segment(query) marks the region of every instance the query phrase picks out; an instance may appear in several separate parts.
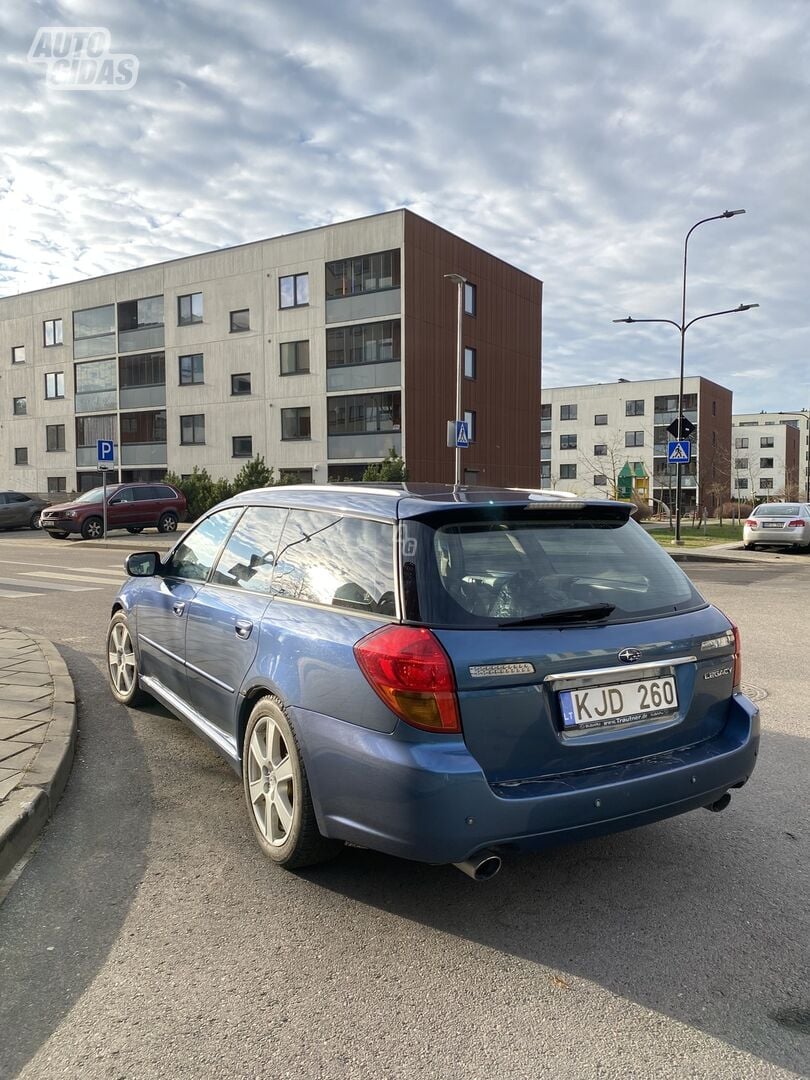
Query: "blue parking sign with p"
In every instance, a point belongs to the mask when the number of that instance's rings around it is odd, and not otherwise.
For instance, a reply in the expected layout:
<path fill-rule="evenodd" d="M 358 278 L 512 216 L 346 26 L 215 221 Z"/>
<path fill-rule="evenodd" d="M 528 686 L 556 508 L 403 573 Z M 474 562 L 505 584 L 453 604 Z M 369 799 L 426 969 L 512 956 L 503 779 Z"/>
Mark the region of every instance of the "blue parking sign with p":
<path fill-rule="evenodd" d="M 113 463 L 114 459 L 114 442 L 111 440 L 97 440 L 97 457 L 99 463 Z"/>

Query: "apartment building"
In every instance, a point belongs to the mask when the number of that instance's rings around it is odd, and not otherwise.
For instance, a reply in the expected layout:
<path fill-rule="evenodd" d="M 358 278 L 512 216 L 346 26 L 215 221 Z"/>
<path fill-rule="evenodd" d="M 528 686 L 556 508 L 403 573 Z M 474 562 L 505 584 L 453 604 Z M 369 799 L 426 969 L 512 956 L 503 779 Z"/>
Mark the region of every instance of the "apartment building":
<path fill-rule="evenodd" d="M 454 452 L 446 446 L 447 421 L 455 416 L 458 288 L 443 275 L 464 275 L 463 405 L 472 442 L 462 455 L 466 483 L 532 485 L 537 481 L 542 282 L 405 209 L 0 299 L 0 486 L 34 492 L 81 491 L 98 484 L 96 440 L 111 439 L 118 449 L 113 477 L 123 481 L 159 480 L 168 470 L 187 475 L 196 464 L 216 476 L 233 477 L 245 461 L 260 453 L 283 477 L 304 480 L 360 479 L 368 463 L 381 460 L 392 448 L 405 457 L 412 480 L 452 482 Z"/>
<path fill-rule="evenodd" d="M 658 509 L 675 506 L 676 467 L 667 463 L 667 443 L 672 437 L 666 429 L 677 417 L 679 384 L 677 379 L 628 381 L 620 378 L 617 382 L 549 388 L 542 390 L 541 419 L 541 485 L 570 490 L 589 497 L 614 497 L 626 482 L 641 494 L 646 490 Z M 711 512 L 730 496 L 732 392 L 702 376 L 684 379 L 684 416 L 693 423 L 691 463 L 682 466 L 682 505 L 684 513 L 705 507 Z"/>
<path fill-rule="evenodd" d="M 810 410 L 792 413 L 771 413 L 737 414 L 733 416 L 733 436 L 732 489 L 735 498 L 754 503 L 764 500 L 779 498 L 810 500 L 810 473 L 808 466 L 810 451 Z"/>

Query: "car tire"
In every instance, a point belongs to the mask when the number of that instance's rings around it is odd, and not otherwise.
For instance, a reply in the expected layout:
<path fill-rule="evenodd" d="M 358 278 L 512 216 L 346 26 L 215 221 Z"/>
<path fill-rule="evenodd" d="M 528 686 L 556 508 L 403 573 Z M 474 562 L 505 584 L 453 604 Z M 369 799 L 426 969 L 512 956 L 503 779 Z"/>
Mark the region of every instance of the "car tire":
<path fill-rule="evenodd" d="M 107 670 L 111 691 L 118 702 L 127 706 L 137 706 L 147 700 L 148 696 L 138 685 L 138 664 L 134 644 L 125 614 L 119 610 L 112 618 L 109 625 L 107 637 Z"/>
<path fill-rule="evenodd" d="M 81 534 L 84 540 L 98 539 L 103 536 L 103 522 L 102 518 L 93 516 L 86 519 L 82 525 L 81 530 Z"/>
<path fill-rule="evenodd" d="M 40 511 L 35 511 L 31 516 L 29 521 L 29 525 L 30 529 L 37 530 L 41 529 Z"/>
<path fill-rule="evenodd" d="M 63 540 L 68 539 L 69 533 L 65 531 L 48 531 L 48 535 L 54 539 Z"/>
<path fill-rule="evenodd" d="M 242 770 L 245 800 L 252 827 L 260 848 L 271 861 L 290 870 L 317 864 L 334 858 L 342 848 L 342 842 L 323 837 L 318 828 L 306 773 L 296 735 L 280 702 L 272 695 L 259 700 L 250 714 L 244 738 Z"/>
<path fill-rule="evenodd" d="M 159 519 L 157 528 L 160 533 L 168 533 L 176 531 L 178 523 L 178 516 L 173 512 L 164 512 Z"/>
<path fill-rule="evenodd" d="M 756 545 L 752 543 L 748 543 L 743 545 L 744 550 L 747 551 L 755 551 L 756 549 Z"/>
<path fill-rule="evenodd" d="M 127 532 L 134 534 L 138 534 L 143 531 L 143 527 L 127 527 Z"/>

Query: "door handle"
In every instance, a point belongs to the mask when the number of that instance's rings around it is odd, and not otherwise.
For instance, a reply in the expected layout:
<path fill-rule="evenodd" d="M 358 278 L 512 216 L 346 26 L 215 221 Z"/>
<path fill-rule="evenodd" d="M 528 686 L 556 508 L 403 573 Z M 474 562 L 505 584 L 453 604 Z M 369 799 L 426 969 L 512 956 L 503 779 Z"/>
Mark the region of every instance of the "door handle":
<path fill-rule="evenodd" d="M 246 639 L 250 637 L 253 628 L 253 624 L 250 620 L 241 619 L 236 621 L 235 626 L 235 632 L 237 636 L 243 639 Z"/>
<path fill-rule="evenodd" d="M 173 603 L 172 608 L 174 614 L 178 616 L 182 616 L 184 612 L 185 608 L 185 602 L 177 602 Z"/>

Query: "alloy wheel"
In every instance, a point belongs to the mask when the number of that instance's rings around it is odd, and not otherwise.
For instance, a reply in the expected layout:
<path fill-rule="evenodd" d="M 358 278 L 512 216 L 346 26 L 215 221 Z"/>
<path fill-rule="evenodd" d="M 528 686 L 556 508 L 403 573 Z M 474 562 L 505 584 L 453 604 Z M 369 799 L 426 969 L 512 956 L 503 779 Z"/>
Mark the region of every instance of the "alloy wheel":
<path fill-rule="evenodd" d="M 261 718 L 253 730 L 248 750 L 248 770 L 247 777 L 251 804 L 256 823 L 261 834 L 270 845 L 279 847 L 284 844 L 288 838 L 292 825 L 297 795 L 291 758 L 283 732 L 270 716 Z"/>
<path fill-rule="evenodd" d="M 111 630 L 108 645 L 108 663 L 111 679 L 118 693 L 125 697 L 133 688 L 136 677 L 136 662 L 133 642 L 127 626 L 122 622 L 118 622 Z"/>

